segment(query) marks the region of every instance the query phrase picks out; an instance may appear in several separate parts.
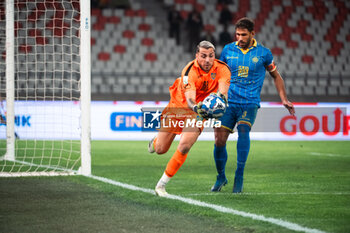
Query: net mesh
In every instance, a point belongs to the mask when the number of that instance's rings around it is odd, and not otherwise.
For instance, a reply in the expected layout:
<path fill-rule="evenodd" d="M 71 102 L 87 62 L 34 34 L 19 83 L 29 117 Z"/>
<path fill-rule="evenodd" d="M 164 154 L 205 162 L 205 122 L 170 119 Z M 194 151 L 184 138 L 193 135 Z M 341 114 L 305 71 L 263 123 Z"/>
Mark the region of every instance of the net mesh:
<path fill-rule="evenodd" d="M 80 115 L 80 8 L 79 0 L 15 0 L 14 11 L 15 57 L 15 131 L 16 136 L 15 161 L 1 160 L 0 165 L 0 172 L 19 172 L 58 171 L 77 170 L 80 165 L 80 127 L 79 123 Z M 5 40 L 6 36 L 5 31 L 6 20 L 5 11 L 6 4 L 1 0 L 0 7 L 0 47 L 1 57 L 0 62 L 1 69 L 0 94 L 2 98 L 2 116 L 6 119 L 6 104 L 4 100 L 6 96 L 5 63 L 6 51 Z M 6 152 L 6 123 L 3 122 L 0 127 L 0 156 Z"/>

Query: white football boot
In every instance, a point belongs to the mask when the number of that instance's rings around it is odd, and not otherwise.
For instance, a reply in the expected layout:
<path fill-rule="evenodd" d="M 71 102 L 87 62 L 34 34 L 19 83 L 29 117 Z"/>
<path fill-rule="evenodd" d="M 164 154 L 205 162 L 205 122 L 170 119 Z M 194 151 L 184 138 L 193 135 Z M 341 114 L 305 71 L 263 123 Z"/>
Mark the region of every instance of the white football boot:
<path fill-rule="evenodd" d="M 168 177 L 164 172 L 161 178 L 158 182 L 155 188 L 155 192 L 157 196 L 164 197 L 165 197 L 169 195 L 166 191 L 165 188 L 166 185 L 170 180 L 172 178 Z"/>
<path fill-rule="evenodd" d="M 165 186 L 156 186 L 155 188 L 155 192 L 157 196 L 161 197 L 165 197 L 169 195 L 166 191 L 165 188 Z"/>
<path fill-rule="evenodd" d="M 150 141 L 148 145 L 148 152 L 150 153 L 154 153 L 155 152 L 154 143 L 153 145 L 154 139 L 157 137 L 153 137 Z"/>

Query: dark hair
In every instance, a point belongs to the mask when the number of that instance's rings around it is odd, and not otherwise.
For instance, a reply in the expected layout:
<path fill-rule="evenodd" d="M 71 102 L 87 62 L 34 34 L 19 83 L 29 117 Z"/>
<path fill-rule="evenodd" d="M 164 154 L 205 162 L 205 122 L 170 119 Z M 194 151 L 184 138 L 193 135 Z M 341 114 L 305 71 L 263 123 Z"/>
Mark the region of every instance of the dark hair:
<path fill-rule="evenodd" d="M 236 30 L 237 28 L 246 29 L 250 32 L 254 31 L 254 25 L 255 25 L 253 20 L 249 18 L 245 17 L 240 19 L 236 22 L 235 26 Z"/>

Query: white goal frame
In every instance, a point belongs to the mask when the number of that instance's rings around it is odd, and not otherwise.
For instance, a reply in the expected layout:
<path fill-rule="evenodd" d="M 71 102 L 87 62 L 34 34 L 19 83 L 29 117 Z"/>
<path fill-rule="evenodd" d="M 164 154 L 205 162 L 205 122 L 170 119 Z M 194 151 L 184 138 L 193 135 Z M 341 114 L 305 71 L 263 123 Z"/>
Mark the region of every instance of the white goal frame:
<path fill-rule="evenodd" d="M 80 122 L 81 127 L 80 144 L 81 165 L 78 171 L 74 171 L 73 174 L 78 174 L 87 176 L 91 175 L 91 118 L 90 114 L 91 96 L 91 46 L 90 39 L 91 31 L 90 0 L 80 0 L 80 78 L 81 82 L 80 95 L 80 109 L 81 113 Z M 7 110 L 6 119 L 6 152 L 3 159 L 11 161 L 16 161 L 15 154 L 15 88 L 15 40 L 14 33 L 15 29 L 14 24 L 14 8 L 15 0 L 6 0 L 6 106 Z M 27 172 L 21 175 L 31 175 L 36 176 L 40 175 L 47 176 L 55 175 L 55 172 L 33 172 Z M 14 174 L 2 173 L 0 171 L 0 176 L 17 176 L 15 171 Z"/>

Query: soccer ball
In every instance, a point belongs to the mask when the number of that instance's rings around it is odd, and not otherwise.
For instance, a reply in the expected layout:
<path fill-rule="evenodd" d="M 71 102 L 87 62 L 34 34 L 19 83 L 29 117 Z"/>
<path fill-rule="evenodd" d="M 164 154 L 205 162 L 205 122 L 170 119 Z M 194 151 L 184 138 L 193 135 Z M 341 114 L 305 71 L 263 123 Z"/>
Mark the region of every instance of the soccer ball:
<path fill-rule="evenodd" d="M 222 117 L 226 110 L 226 105 L 224 100 L 219 96 L 214 93 L 212 93 L 203 100 L 201 109 L 205 111 L 208 115 L 209 118 L 214 118 L 218 119 L 221 117 Z"/>

